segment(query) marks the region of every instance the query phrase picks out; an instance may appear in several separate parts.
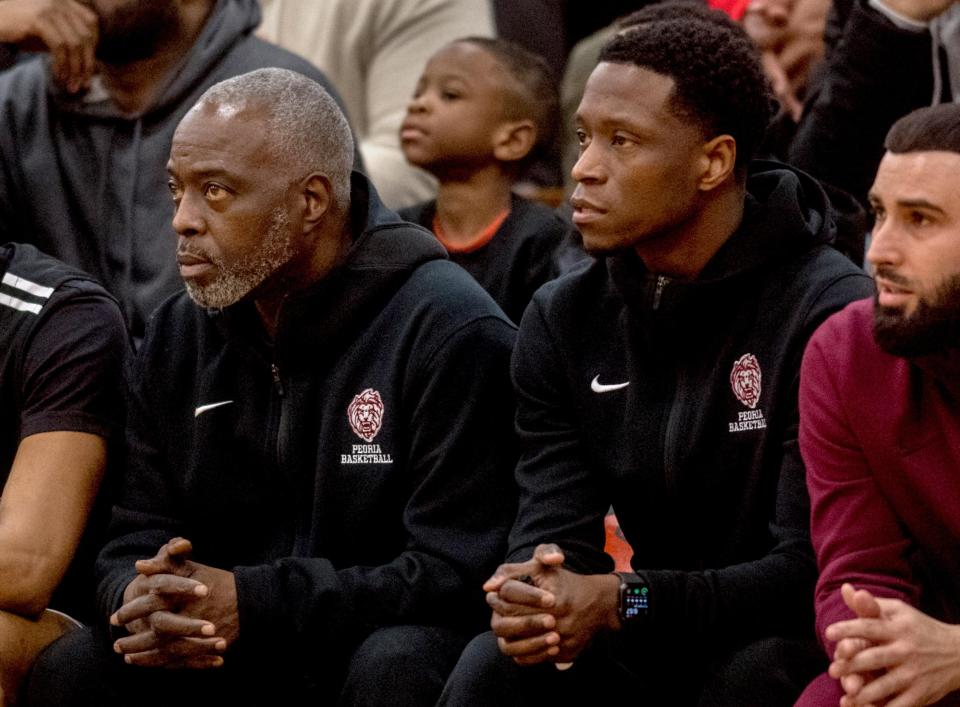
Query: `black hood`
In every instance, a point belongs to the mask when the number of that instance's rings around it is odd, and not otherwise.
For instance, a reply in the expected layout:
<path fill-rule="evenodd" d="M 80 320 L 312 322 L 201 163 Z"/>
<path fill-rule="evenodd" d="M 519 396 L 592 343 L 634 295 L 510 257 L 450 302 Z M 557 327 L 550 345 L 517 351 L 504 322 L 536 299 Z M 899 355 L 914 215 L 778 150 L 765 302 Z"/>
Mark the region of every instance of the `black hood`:
<path fill-rule="evenodd" d="M 655 308 L 671 311 L 689 306 L 709 310 L 709 302 L 724 298 L 753 281 L 758 271 L 774 268 L 783 263 L 795 262 L 800 254 L 832 243 L 836 235 L 835 221 L 828 197 L 817 181 L 805 173 L 780 163 L 759 160 L 752 163 L 748 176 L 743 220 L 738 228 L 708 262 L 695 281 L 673 282 L 658 288 L 658 274 L 650 272 L 632 249 L 608 257 L 607 262 L 611 278 L 631 309 L 647 310 Z"/>
<path fill-rule="evenodd" d="M 365 327 L 407 279 L 417 267 L 433 261 L 447 259 L 446 252 L 433 235 L 421 227 L 402 221 L 398 215 L 383 205 L 372 183 L 360 172 L 353 172 L 351 180 L 350 227 L 352 242 L 343 263 L 314 285 L 289 297 L 283 306 L 278 327 L 276 345 L 281 347 L 286 339 L 320 337 L 334 347 L 334 339 L 352 336 L 356 329 Z M 256 316 L 249 301 L 245 300 L 222 311 L 221 326 L 246 328 Z M 296 322 L 297 331 L 287 331 L 286 322 Z M 218 316 L 218 310 L 208 310 L 211 316 Z M 309 316 L 303 316 L 304 310 L 310 310 Z"/>
<path fill-rule="evenodd" d="M 760 267 L 768 267 L 777 262 L 794 259 L 796 255 L 820 245 L 833 243 L 837 232 L 833 212 L 826 193 L 817 181 L 807 174 L 781 163 L 765 161 L 754 161 L 748 174 L 744 217 L 740 227 L 709 261 L 699 276 L 700 281 L 722 279 Z"/>

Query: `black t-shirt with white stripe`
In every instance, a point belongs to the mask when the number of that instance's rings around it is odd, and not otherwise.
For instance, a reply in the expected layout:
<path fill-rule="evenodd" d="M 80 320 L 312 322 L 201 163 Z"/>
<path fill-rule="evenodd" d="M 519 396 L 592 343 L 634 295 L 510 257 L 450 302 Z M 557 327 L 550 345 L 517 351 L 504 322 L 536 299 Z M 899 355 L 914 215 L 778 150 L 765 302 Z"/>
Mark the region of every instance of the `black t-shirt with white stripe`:
<path fill-rule="evenodd" d="M 116 301 L 88 276 L 26 245 L 10 244 L 0 246 L 0 428 L 0 483 L 5 483 L 21 440 L 31 435 L 51 431 L 79 431 L 98 435 L 119 442 L 123 420 L 122 382 L 128 341 L 121 312 Z"/>

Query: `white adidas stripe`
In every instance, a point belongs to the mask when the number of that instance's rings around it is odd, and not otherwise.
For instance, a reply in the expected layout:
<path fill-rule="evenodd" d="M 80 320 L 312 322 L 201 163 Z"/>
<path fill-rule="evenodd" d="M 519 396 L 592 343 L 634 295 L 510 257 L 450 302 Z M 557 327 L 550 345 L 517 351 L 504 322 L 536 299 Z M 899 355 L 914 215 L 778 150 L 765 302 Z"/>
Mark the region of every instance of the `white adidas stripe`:
<path fill-rule="evenodd" d="M 35 314 L 39 314 L 42 308 L 40 304 L 26 302 L 0 292 L 0 305 L 4 305 L 17 310 L 29 312 Z"/>
<path fill-rule="evenodd" d="M 32 282 L 7 272 L 4 275 L 2 280 L 3 284 L 22 291 L 34 296 L 46 299 L 54 292 L 54 288 L 46 287 Z"/>

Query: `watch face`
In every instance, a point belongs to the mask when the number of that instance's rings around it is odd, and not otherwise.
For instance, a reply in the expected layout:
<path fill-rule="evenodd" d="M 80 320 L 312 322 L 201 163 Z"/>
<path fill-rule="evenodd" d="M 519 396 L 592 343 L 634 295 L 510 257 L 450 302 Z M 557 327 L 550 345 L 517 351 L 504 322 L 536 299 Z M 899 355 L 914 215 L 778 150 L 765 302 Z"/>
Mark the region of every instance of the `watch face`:
<path fill-rule="evenodd" d="M 625 620 L 635 619 L 646 615 L 649 609 L 649 589 L 646 585 L 627 584 L 622 591 L 622 618 Z"/>

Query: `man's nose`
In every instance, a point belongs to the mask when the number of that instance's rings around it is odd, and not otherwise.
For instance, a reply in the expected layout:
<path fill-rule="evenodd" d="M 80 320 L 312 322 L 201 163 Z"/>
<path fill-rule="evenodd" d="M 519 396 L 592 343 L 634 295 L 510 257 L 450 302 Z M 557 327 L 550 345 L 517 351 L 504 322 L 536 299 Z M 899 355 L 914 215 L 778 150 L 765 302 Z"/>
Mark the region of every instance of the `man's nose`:
<path fill-rule="evenodd" d="M 184 193 L 180 200 L 176 205 L 172 224 L 175 232 L 180 236 L 185 237 L 195 236 L 203 232 L 204 226 L 204 222 L 201 210 L 196 202 L 196 199 L 189 191 Z"/>
<path fill-rule="evenodd" d="M 579 156 L 571 171 L 571 175 L 574 180 L 580 183 L 598 181 L 602 178 L 602 163 L 599 156 L 599 150 L 594 148 L 595 141 L 592 141 L 582 148 Z"/>

